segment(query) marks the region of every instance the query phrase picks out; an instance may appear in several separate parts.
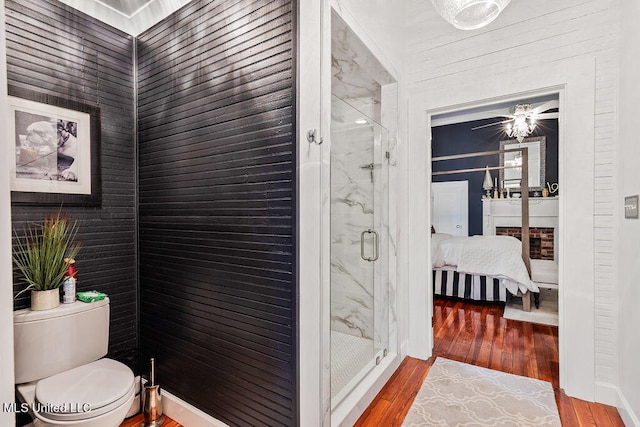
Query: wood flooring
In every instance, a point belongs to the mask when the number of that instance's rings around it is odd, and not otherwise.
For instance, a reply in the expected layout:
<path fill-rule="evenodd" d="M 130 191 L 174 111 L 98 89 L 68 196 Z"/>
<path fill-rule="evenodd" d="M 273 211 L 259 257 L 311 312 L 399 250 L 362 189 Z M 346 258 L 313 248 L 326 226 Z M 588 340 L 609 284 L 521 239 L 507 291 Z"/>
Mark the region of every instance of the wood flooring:
<path fill-rule="evenodd" d="M 355 425 L 359 427 L 400 426 L 436 357 L 442 357 L 505 372 L 549 381 L 553 385 L 562 425 L 568 427 L 581 426 L 625 426 L 616 408 L 568 397 L 559 387 L 558 328 L 556 327 L 503 319 L 504 305 L 495 303 L 480 303 L 440 298 L 436 298 L 434 304 L 434 356 L 427 361 L 406 357 L 399 368 L 359 419 Z"/>
<path fill-rule="evenodd" d="M 568 397 L 559 387 L 558 331 L 556 327 L 503 319 L 503 304 L 482 303 L 436 298 L 434 305 L 434 356 L 426 361 L 407 357 L 354 426 L 361 427 L 400 426 L 436 357 L 443 357 L 475 365 L 548 381 L 553 385 L 562 423 L 566 427 L 580 426 L 625 427 L 616 408 Z M 124 421 L 121 427 L 138 427 L 143 420 L 142 414 Z M 162 427 L 182 427 L 178 423 L 167 418 Z"/>
<path fill-rule="evenodd" d="M 141 423 L 144 421 L 143 414 L 139 414 L 135 416 L 125 420 L 119 427 L 140 427 Z M 165 420 L 161 427 L 183 427 L 182 425 L 172 420 L 165 415 Z"/>

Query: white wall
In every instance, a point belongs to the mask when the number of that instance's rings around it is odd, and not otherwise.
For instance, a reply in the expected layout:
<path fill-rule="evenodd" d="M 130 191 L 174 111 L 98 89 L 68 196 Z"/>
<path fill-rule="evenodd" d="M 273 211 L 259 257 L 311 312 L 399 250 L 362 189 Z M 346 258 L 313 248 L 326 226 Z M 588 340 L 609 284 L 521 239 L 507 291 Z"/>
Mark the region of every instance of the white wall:
<path fill-rule="evenodd" d="M 640 219 L 625 219 L 622 211 L 619 216 L 620 220 L 619 247 L 620 253 L 619 326 L 620 347 L 619 364 L 621 399 L 619 406 L 627 425 L 640 426 L 640 368 L 639 362 L 640 347 Z M 637 122 L 638 102 L 640 98 L 640 86 L 637 81 L 640 71 L 640 32 L 637 28 L 640 17 L 640 2 L 622 0 L 621 5 L 620 90 L 619 109 L 619 125 L 620 190 L 616 200 L 617 205 L 622 205 L 625 196 L 640 194 L 640 168 L 637 163 L 640 159 L 640 146 L 637 135 Z"/>
<path fill-rule="evenodd" d="M 321 111 L 321 90 L 322 24 L 326 16 L 323 9 L 323 0 L 306 0 L 298 4 L 298 14 L 299 42 L 297 46 L 298 64 L 297 98 L 298 164 L 297 174 L 298 184 L 298 229 L 305 232 L 298 233 L 299 321 L 298 329 L 299 345 L 299 385 L 300 389 L 299 402 L 300 424 L 312 427 L 328 425 L 330 417 L 324 411 L 327 405 L 322 398 L 329 393 L 327 379 L 323 378 L 321 362 L 323 355 L 323 347 L 329 344 L 322 341 L 322 333 L 321 314 L 328 309 L 328 301 L 323 301 L 322 295 L 323 272 L 321 267 L 323 231 L 320 226 L 322 217 L 321 166 L 322 145 L 307 142 L 307 131 L 315 129 L 320 137 L 328 132 L 328 123 L 323 123 Z"/>
<path fill-rule="evenodd" d="M 0 406 L 4 403 L 14 402 L 13 332 L 12 266 L 11 261 L 11 217 L 8 166 L 8 162 L 12 157 L 10 153 L 10 144 L 2 143 L 0 147 L 0 161 L 6 162 L 4 167 L 0 167 L 0 282 L 0 333 Z M 0 129 L 6 130 L 8 121 L 7 100 L 6 60 L 5 59 L 6 51 L 5 36 L 4 1 L 0 0 L 0 65 L 0 106 Z M 14 425 L 14 414 L 0 411 L 0 425 L 7 426 Z M 2 142 L 6 142 L 4 137 Z"/>
<path fill-rule="evenodd" d="M 576 195 L 588 187 L 588 210 L 568 219 L 570 228 L 576 219 L 590 229 L 581 237 L 590 248 L 581 261 L 593 267 L 585 276 L 591 284 L 583 288 L 565 289 L 575 312 L 589 311 L 590 320 L 581 331 L 564 330 L 574 337 L 578 333 L 593 344 L 589 353 L 579 358 L 591 379 L 589 388 L 571 387 L 572 393 L 588 400 L 592 399 L 611 404 L 615 403 L 618 372 L 617 347 L 617 215 L 619 208 L 616 198 L 617 168 L 616 105 L 618 65 L 618 0 L 511 2 L 498 19 L 484 29 L 468 32 L 457 31 L 434 13 L 431 3 L 419 0 L 409 0 L 409 15 L 412 39 L 409 43 L 408 91 L 414 100 L 411 104 L 444 107 L 466 102 L 478 102 L 484 95 L 488 101 L 493 96 L 543 89 L 532 82 L 554 81 L 552 77 L 563 73 L 567 63 L 584 60 L 585 68 L 578 67 L 578 72 L 591 72 L 593 81 L 590 93 L 576 93 L 575 88 L 567 87 L 566 97 L 580 108 L 580 97 L 583 104 L 591 103 L 592 115 L 565 134 L 567 143 L 574 144 L 581 126 L 590 128 L 592 141 L 582 141 L 583 150 L 569 155 L 587 156 L 589 170 L 577 171 L 578 175 L 567 174 L 566 180 L 583 180 L 575 184 L 578 192 L 564 192 L 566 206 L 585 202 Z M 411 130 L 415 123 L 410 123 L 410 137 L 427 139 L 428 130 Z M 409 108 L 416 121 L 424 121 L 426 113 Z M 420 253 L 423 242 L 417 242 L 411 248 L 411 253 Z M 420 182 L 423 177 L 418 174 L 409 183 Z M 574 321 L 570 311 L 566 311 L 568 321 Z M 523 80 L 520 84 L 513 84 L 518 79 Z M 412 278 L 417 279 L 421 274 L 414 274 Z M 449 91 L 439 89 L 446 85 Z M 429 148 L 422 147 L 424 155 Z M 410 152 L 410 159 L 417 157 Z M 564 351 L 578 350 L 571 347 Z M 556 83 L 565 84 L 559 78 Z"/>

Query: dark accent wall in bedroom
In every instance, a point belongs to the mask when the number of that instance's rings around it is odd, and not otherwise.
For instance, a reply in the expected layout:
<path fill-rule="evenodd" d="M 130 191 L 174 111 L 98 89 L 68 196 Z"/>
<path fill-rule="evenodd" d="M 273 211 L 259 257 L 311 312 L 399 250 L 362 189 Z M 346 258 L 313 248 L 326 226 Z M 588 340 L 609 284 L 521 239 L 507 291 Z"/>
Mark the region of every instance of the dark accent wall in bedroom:
<path fill-rule="evenodd" d="M 496 150 L 500 150 L 500 141 L 508 139 L 499 126 L 490 127 L 473 131 L 473 127 L 494 123 L 503 119 L 495 118 L 436 127 L 432 128 L 432 157 L 466 153 Z M 435 176 L 431 177 L 433 182 L 461 181 L 468 180 L 469 196 L 468 206 L 469 210 L 469 235 L 482 235 L 482 202 L 484 173 L 474 172 Z M 558 182 L 558 120 L 540 120 L 531 137 L 540 136 L 546 136 L 546 177 L 545 182 Z M 499 155 L 484 157 L 480 157 L 437 162 L 433 163 L 433 171 L 440 171 L 483 167 L 488 166 L 499 166 Z M 492 177 L 497 177 L 499 171 L 491 171 Z"/>
<path fill-rule="evenodd" d="M 196 0 L 138 37 L 139 214 L 140 236 L 141 336 L 144 353 L 157 359 L 157 378 L 163 388 L 230 425 L 297 425 L 295 232 L 294 27 L 294 1 L 221 0 L 207 1 Z"/>
<path fill-rule="evenodd" d="M 79 222 L 78 238 L 83 244 L 77 260 L 79 290 L 99 290 L 109 294 L 111 302 L 110 355 L 121 359 L 137 346 L 136 219 L 135 192 L 136 180 L 134 96 L 133 38 L 54 0 L 6 0 L 8 81 L 10 85 L 98 107 L 101 112 L 101 148 L 102 200 L 101 206 L 87 207 L 49 207 L 12 204 L 13 227 L 20 234 L 26 221 L 41 221 L 43 216 L 60 211 Z M 29 307 L 29 293 L 15 300 L 14 309 Z M 23 288 L 15 285 L 14 293 Z"/>

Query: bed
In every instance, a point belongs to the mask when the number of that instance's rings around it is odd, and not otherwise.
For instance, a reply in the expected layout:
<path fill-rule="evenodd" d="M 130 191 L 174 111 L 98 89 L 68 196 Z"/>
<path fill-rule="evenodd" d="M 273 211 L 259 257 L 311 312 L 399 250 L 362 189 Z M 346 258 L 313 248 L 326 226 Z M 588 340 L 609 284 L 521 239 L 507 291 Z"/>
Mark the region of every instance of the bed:
<path fill-rule="evenodd" d="M 432 249 L 431 257 L 433 265 L 433 294 L 468 299 L 488 301 L 506 301 L 508 293 L 523 297 L 523 309 L 529 312 L 531 293 L 539 293 L 537 285 L 532 281 L 522 257 L 522 243 L 512 236 L 483 236 L 457 237 L 444 233 L 432 233 L 431 245 Z"/>
<path fill-rule="evenodd" d="M 467 295 L 472 299 L 487 299 L 487 288 L 493 289 L 497 279 L 497 292 L 490 293 L 492 300 L 506 301 L 507 292 L 522 298 L 524 311 L 531 311 L 531 295 L 539 296 L 539 289 L 531 279 L 529 228 L 529 191 L 521 191 L 521 240 L 508 236 L 487 236 L 455 237 L 450 235 L 438 236 L 432 228 L 432 247 L 432 258 L 434 273 L 434 293 L 449 296 Z M 521 153 L 523 159 L 519 165 L 449 170 L 432 172 L 432 176 L 476 172 L 486 173 L 491 170 L 518 169 L 521 177 L 520 188 L 529 189 L 528 170 L 528 147 L 507 149 L 434 157 L 431 162 L 448 161 L 476 157 L 483 157 L 515 152 Z M 537 307 L 539 298 L 533 297 Z M 465 280 L 459 279 L 462 273 Z"/>

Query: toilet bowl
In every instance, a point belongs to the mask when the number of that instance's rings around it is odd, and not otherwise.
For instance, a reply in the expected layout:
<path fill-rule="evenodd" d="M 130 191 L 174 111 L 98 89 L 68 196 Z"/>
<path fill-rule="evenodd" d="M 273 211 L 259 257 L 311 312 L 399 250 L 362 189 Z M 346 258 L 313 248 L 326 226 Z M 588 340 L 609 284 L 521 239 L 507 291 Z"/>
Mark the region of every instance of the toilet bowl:
<path fill-rule="evenodd" d="M 60 426 L 91 427 L 118 427 L 131 408 L 135 395 L 135 380 L 133 372 L 126 365 L 108 358 L 101 358 L 107 353 L 109 314 L 109 302 L 107 298 L 105 302 L 64 304 L 60 307 L 46 312 L 32 312 L 27 309 L 14 312 L 14 329 L 16 392 L 21 404 L 20 409 L 27 409 L 37 427 Z"/>
<path fill-rule="evenodd" d="M 16 389 L 21 403 L 26 403 L 36 426 L 116 427 L 122 422 L 130 408 L 135 395 L 135 384 L 133 372 L 126 366 L 116 361 L 105 358 L 35 382 L 18 385 Z"/>

